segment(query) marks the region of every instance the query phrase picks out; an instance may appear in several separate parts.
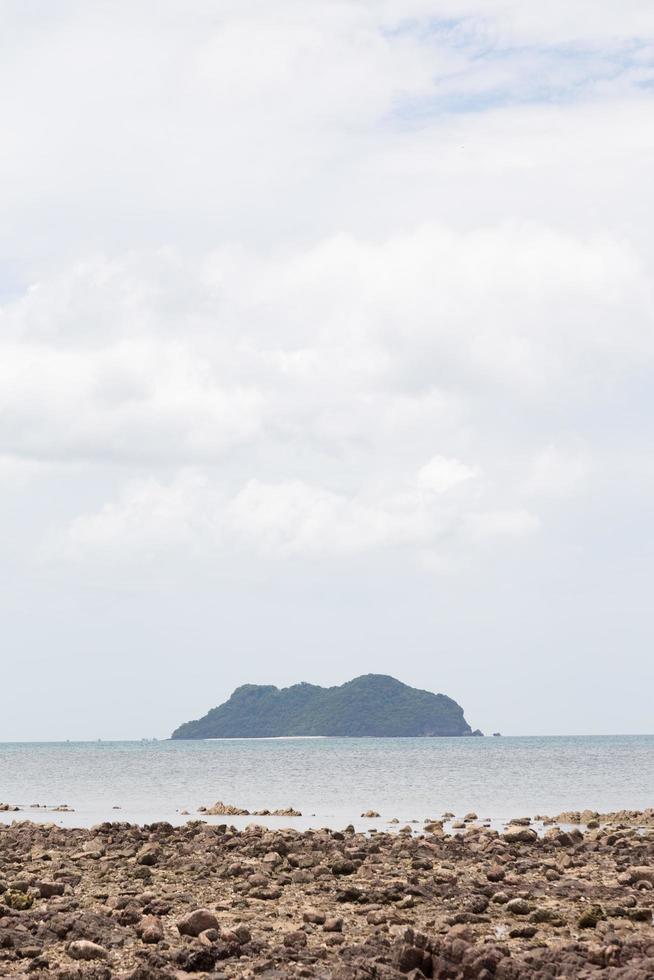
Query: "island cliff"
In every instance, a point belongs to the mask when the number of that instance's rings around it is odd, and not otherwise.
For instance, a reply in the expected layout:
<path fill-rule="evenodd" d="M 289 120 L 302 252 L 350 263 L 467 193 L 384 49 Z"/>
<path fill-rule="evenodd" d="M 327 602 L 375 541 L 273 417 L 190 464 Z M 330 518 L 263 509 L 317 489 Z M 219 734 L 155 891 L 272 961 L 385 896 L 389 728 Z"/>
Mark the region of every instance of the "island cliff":
<path fill-rule="evenodd" d="M 459 704 L 447 696 L 412 688 L 389 676 L 368 673 L 339 686 L 328 688 L 302 683 L 281 690 L 274 686 L 245 685 L 237 688 L 225 703 L 211 710 L 202 718 L 184 723 L 173 732 L 172 739 L 303 736 L 370 736 L 374 737 L 465 736 L 481 734 L 472 731 Z"/>

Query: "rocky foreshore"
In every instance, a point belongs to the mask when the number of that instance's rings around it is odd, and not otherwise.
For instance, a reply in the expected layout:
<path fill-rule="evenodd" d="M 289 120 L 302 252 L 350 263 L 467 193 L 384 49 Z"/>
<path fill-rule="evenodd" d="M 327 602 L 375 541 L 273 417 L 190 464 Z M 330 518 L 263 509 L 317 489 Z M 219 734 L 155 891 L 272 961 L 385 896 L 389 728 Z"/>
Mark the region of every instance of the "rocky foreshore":
<path fill-rule="evenodd" d="M 584 813 L 583 830 L 551 825 L 539 836 L 525 817 L 515 821 L 502 833 L 481 825 L 469 814 L 460 833 L 448 833 L 437 818 L 418 831 L 407 826 L 398 832 L 270 830 L 255 824 L 243 831 L 197 821 L 175 828 L 164 822 L 141 827 L 109 822 L 90 829 L 70 829 L 24 821 L 0 827 L 0 977 L 55 977 L 61 980 L 128 978 L 132 980 L 178 980 L 190 976 L 355 978 L 468 978 L 505 980 L 604 977 L 640 980 L 654 977 L 654 811 L 607 815 Z"/>

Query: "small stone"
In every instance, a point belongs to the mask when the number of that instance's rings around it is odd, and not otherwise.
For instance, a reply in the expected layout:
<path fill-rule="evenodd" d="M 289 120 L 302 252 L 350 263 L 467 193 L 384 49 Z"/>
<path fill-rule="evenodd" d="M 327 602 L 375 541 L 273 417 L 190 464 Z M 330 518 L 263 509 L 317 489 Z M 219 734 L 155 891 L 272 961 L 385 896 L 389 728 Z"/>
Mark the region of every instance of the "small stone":
<path fill-rule="evenodd" d="M 436 834 L 443 835 L 443 823 L 439 820 L 435 821 L 427 821 L 424 825 L 424 829 L 425 833 L 432 834 Z"/>
<path fill-rule="evenodd" d="M 284 945 L 290 947 L 302 947 L 307 945 L 307 934 L 302 930 L 296 930 L 285 934 L 283 941 Z"/>
<path fill-rule="evenodd" d="M 155 843 L 151 843 L 143 846 L 138 852 L 136 856 L 136 864 L 143 866 L 153 866 L 157 864 L 161 853 L 161 849 L 159 845 Z"/>
<path fill-rule="evenodd" d="M 561 925 L 565 922 L 556 911 L 552 909 L 542 907 L 538 907 L 529 915 L 530 922 L 537 923 L 549 923 L 553 925 Z"/>
<path fill-rule="evenodd" d="M 650 866 L 637 866 L 630 869 L 629 871 L 619 875 L 618 880 L 619 884 L 631 884 L 638 881 L 647 880 L 654 884 L 654 865 Z"/>
<path fill-rule="evenodd" d="M 108 951 L 100 945 L 88 940 L 77 940 L 70 943 L 67 950 L 69 956 L 74 959 L 79 960 L 87 960 L 106 959 L 108 956 Z"/>
<path fill-rule="evenodd" d="M 350 875 L 356 872 L 357 866 L 354 862 L 344 859 L 338 859 L 332 863 L 331 868 L 333 874 L 340 876 Z"/>
<path fill-rule="evenodd" d="M 490 868 L 486 876 L 489 881 L 495 883 L 502 881 L 505 877 L 505 872 L 503 868 L 498 866 L 493 866 L 495 867 Z"/>
<path fill-rule="evenodd" d="M 42 955 L 43 949 L 40 945 L 35 944 L 31 945 L 21 946 L 18 951 L 19 956 L 24 959 L 29 959 L 33 961 Z M 31 966 L 27 968 L 31 971 Z"/>
<path fill-rule="evenodd" d="M 326 917 L 324 913 L 314 910 L 305 910 L 303 914 L 303 921 L 309 923 L 320 925 L 324 924 L 326 920 Z"/>
<path fill-rule="evenodd" d="M 163 926 L 160 918 L 154 915 L 145 915 L 140 922 L 136 930 L 143 943 L 150 944 L 155 944 L 161 942 L 164 936 Z"/>
<path fill-rule="evenodd" d="M 251 942 L 252 937 L 250 929 L 242 924 L 237 926 L 232 930 L 236 936 L 238 941 L 242 946 L 250 942 Z"/>
<path fill-rule="evenodd" d="M 600 920 L 604 919 L 604 913 L 602 909 L 599 905 L 592 906 L 581 914 L 577 921 L 578 927 L 582 929 L 595 928 Z"/>
<path fill-rule="evenodd" d="M 343 926 L 343 919 L 340 917 L 329 917 L 324 923 L 323 930 L 326 932 L 342 932 Z"/>
<path fill-rule="evenodd" d="M 177 927 L 180 934 L 196 937 L 205 930 L 213 928 L 219 931 L 220 927 L 219 921 L 215 914 L 210 910 L 205 908 L 201 908 L 193 911 L 177 921 Z"/>
<path fill-rule="evenodd" d="M 4 893 L 3 898 L 4 902 L 8 907 L 17 911 L 22 911 L 32 907 L 34 900 L 32 895 L 21 891 L 9 890 Z"/>
<path fill-rule="evenodd" d="M 290 876 L 292 883 L 299 884 L 306 884 L 312 882 L 314 877 L 312 872 L 307 869 L 299 869 L 293 871 Z"/>
<path fill-rule="evenodd" d="M 270 883 L 270 878 L 266 875 L 259 872 L 255 872 L 255 873 L 249 876 L 247 880 L 248 885 L 255 887 L 267 887 Z"/>
<path fill-rule="evenodd" d="M 639 922 L 652 922 L 652 910 L 649 908 L 632 908 L 627 911 L 628 918 L 632 921 Z"/>
<path fill-rule="evenodd" d="M 217 951 L 211 947 L 203 946 L 179 950 L 176 959 L 182 970 L 188 973 L 206 973 L 213 971 L 217 957 Z M 145 976 L 149 979 L 152 975 L 149 971 Z"/>
<path fill-rule="evenodd" d="M 516 938 L 531 939 L 537 934 L 537 927 L 529 925 L 512 928 L 509 932 L 509 938 Z"/>
<path fill-rule="evenodd" d="M 432 963 L 431 956 L 423 949 L 419 947 L 407 944 L 400 947 L 395 956 L 395 964 L 400 972 L 404 974 L 412 974 L 412 971 L 418 971 L 417 976 L 429 976 Z"/>
<path fill-rule="evenodd" d="M 518 830 L 508 831 L 503 834 L 503 839 L 509 843 L 532 843 L 536 841 L 538 837 L 536 831 L 531 828 L 522 828 Z"/>
<path fill-rule="evenodd" d="M 532 908 L 528 901 L 522 898 L 513 898 L 506 905 L 507 911 L 508 911 L 515 915 L 528 915 L 532 910 Z"/>
<path fill-rule="evenodd" d="M 64 896 L 65 885 L 64 882 L 58 881 L 60 882 L 38 882 L 37 887 L 41 898 L 48 899 L 55 896 Z"/>

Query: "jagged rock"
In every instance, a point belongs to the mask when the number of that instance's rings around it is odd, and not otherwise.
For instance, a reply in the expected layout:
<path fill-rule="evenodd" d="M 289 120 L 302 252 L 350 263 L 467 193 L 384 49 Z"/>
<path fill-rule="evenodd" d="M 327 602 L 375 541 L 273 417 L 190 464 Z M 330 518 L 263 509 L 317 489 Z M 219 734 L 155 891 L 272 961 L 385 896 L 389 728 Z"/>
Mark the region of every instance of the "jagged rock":
<path fill-rule="evenodd" d="M 250 815 L 248 810 L 233 805 L 225 804 L 219 801 L 210 807 L 206 807 L 202 806 L 198 808 L 198 812 L 208 815 Z"/>

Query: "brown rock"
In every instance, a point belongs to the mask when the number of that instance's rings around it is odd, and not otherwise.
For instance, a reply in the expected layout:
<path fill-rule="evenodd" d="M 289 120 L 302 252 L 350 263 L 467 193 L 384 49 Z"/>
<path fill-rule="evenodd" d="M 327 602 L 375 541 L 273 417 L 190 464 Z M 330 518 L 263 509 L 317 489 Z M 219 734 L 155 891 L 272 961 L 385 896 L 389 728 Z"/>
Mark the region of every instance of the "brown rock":
<path fill-rule="evenodd" d="M 208 815 L 249 815 L 249 811 L 245 809 L 219 801 L 210 807 L 200 807 L 198 812 Z"/>
<path fill-rule="evenodd" d="M 138 852 L 136 856 L 136 864 L 143 866 L 153 866 L 158 863 L 161 853 L 161 847 L 155 843 L 150 843 L 143 846 Z"/>
<path fill-rule="evenodd" d="M 54 882 L 44 882 L 46 881 L 37 883 L 37 889 L 38 887 L 40 897 L 46 899 L 57 896 L 63 896 L 65 889 L 65 883 L 60 881 Z"/>
<path fill-rule="evenodd" d="M 324 913 L 309 909 L 304 911 L 303 916 L 303 921 L 309 923 L 320 925 L 324 924 L 326 920 L 326 917 Z"/>
<path fill-rule="evenodd" d="M 196 937 L 202 932 L 208 929 L 214 929 L 219 930 L 220 926 L 218 918 L 211 910 L 204 908 L 199 908 L 189 913 L 177 921 L 176 925 L 180 934 Z"/>
<path fill-rule="evenodd" d="M 531 828 L 521 828 L 519 829 L 505 832 L 502 836 L 507 843 L 534 843 L 538 837 L 537 832 Z"/>
<path fill-rule="evenodd" d="M 99 944 L 83 939 L 71 942 L 67 949 L 68 955 L 72 958 L 78 960 L 89 960 L 106 959 L 108 956 L 108 951 Z"/>
<path fill-rule="evenodd" d="M 507 911 L 515 915 L 527 915 L 532 911 L 532 907 L 529 902 L 522 898 L 516 898 L 509 900 L 506 906 Z"/>
<path fill-rule="evenodd" d="M 141 920 L 136 929 L 138 935 L 144 944 L 156 944 L 162 941 L 164 936 L 163 926 L 160 918 L 154 915 L 145 915 Z"/>

